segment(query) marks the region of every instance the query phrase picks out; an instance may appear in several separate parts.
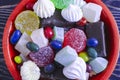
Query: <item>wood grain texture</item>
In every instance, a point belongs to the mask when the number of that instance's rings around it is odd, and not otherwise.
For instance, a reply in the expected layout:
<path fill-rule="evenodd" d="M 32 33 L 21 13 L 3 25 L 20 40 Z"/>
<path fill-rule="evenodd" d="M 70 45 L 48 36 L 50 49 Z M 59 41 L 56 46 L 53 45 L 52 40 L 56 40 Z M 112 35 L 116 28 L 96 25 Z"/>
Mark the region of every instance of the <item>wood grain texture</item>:
<path fill-rule="evenodd" d="M 10 74 L 6 66 L 3 55 L 2 48 L 2 41 L 3 31 L 7 20 L 10 14 L 16 6 L 20 1 L 21 0 L 0 0 L 0 80 L 13 80 L 13 79 Z M 104 2 L 108 7 L 111 11 L 116 20 L 116 21 L 118 25 L 119 31 L 120 29 L 120 6 L 117 4 L 120 4 L 120 0 L 103 0 Z M 109 80 L 120 80 L 120 57 L 118 61 L 118 62 L 114 71 Z M 119 6 L 116 6 L 117 5 Z"/>

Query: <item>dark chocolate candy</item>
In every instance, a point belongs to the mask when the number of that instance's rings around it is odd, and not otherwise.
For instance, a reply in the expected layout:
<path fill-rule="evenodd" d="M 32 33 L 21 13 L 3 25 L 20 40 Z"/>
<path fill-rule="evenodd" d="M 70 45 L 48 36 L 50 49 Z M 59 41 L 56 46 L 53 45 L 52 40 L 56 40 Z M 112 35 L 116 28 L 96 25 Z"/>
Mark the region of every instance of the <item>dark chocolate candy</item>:
<path fill-rule="evenodd" d="M 101 20 L 100 22 L 92 23 L 88 23 L 85 28 L 87 29 L 85 29 L 87 37 L 88 38 L 96 38 L 98 41 L 98 46 L 95 47 L 96 51 L 98 52 L 98 56 L 105 57 L 106 57 L 106 52 L 105 39 L 104 25 L 104 24 Z"/>
<path fill-rule="evenodd" d="M 41 25 L 42 27 L 49 26 L 47 25 L 53 26 L 66 27 L 74 27 L 75 25 L 75 23 L 71 22 L 69 22 L 64 19 L 63 18 L 61 15 L 61 10 L 57 10 L 57 8 L 53 16 L 49 18 L 44 19 L 46 18 L 41 19 Z"/>

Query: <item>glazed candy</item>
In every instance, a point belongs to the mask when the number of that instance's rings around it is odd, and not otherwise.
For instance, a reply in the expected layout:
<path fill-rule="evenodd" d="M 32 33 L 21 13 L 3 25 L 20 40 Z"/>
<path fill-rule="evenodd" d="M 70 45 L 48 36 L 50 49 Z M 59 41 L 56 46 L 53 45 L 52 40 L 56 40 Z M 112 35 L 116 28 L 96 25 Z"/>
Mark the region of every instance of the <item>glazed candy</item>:
<path fill-rule="evenodd" d="M 50 45 L 53 49 L 58 51 L 58 50 L 62 49 L 62 42 L 57 40 L 54 40 L 50 42 Z"/>
<path fill-rule="evenodd" d="M 20 30 L 15 30 L 10 38 L 10 42 L 13 44 L 16 44 L 19 39 L 20 38 L 22 34 Z"/>
<path fill-rule="evenodd" d="M 93 48 L 88 48 L 87 51 L 88 55 L 92 58 L 96 58 L 98 54 L 96 50 Z"/>
<path fill-rule="evenodd" d="M 80 26 L 84 27 L 86 25 L 87 21 L 84 17 L 81 17 L 83 18 L 76 23 L 79 27 Z"/>
<path fill-rule="evenodd" d="M 20 56 L 16 56 L 15 55 L 14 60 L 17 64 L 21 64 L 22 62 L 22 58 Z"/>
<path fill-rule="evenodd" d="M 39 0 L 34 4 L 33 8 L 35 13 L 41 18 L 46 18 L 50 17 L 54 14 L 55 10 L 55 6 L 54 5 L 51 1 L 52 0 Z"/>
<path fill-rule="evenodd" d="M 81 10 L 79 6 L 70 4 L 69 6 L 61 11 L 61 14 L 64 19 L 70 22 L 76 22 L 80 20 L 83 16 L 82 10 Z"/>
<path fill-rule="evenodd" d="M 48 40 L 45 36 L 44 33 L 44 29 L 42 28 L 38 29 L 37 29 L 32 32 L 31 37 L 32 41 L 38 45 L 40 47 L 38 48 L 44 47 L 48 45 Z"/>
<path fill-rule="evenodd" d="M 54 33 L 51 27 L 49 26 L 48 26 L 44 28 L 44 33 L 46 38 L 51 39 L 53 38 L 54 34 Z"/>
<path fill-rule="evenodd" d="M 33 62 L 29 60 L 29 61 L 23 63 L 22 67 L 21 65 L 20 73 L 22 80 L 39 80 L 41 73 L 40 72 L 40 68 Z"/>
<path fill-rule="evenodd" d="M 54 72 L 55 68 L 55 65 L 53 64 L 48 64 L 48 65 L 44 67 L 44 71 L 45 73 L 49 73 L 49 74 Z"/>
<path fill-rule="evenodd" d="M 30 52 L 29 55 L 30 59 L 36 63 L 39 67 L 43 67 L 53 62 L 54 58 L 54 53 L 50 46 L 48 46 L 40 48 L 38 52 Z"/>
<path fill-rule="evenodd" d="M 77 52 L 80 52 L 84 50 L 86 46 L 86 43 L 87 39 L 85 34 L 82 30 L 75 28 L 70 29 L 67 33 L 66 31 L 63 44 L 63 46 L 67 46 L 68 45 L 75 49 Z"/>
<path fill-rule="evenodd" d="M 82 58 L 78 57 L 77 58 L 72 64 L 71 64 L 65 67 L 64 66 L 63 73 L 67 78 L 72 79 L 82 80 L 86 80 L 86 64 Z"/>
<path fill-rule="evenodd" d="M 88 38 L 89 40 L 89 38 L 93 38 L 93 37 L 97 39 L 98 40 L 98 44 L 95 48 L 98 53 L 98 57 L 99 56 L 105 57 L 106 55 L 106 51 L 105 38 L 104 25 L 104 24 L 101 20 L 100 22 L 92 23 L 88 23 L 88 25 L 86 27 L 86 34 Z"/>
<path fill-rule="evenodd" d="M 38 16 L 32 11 L 28 10 L 27 10 L 25 11 L 24 11 L 19 14 L 18 15 L 15 20 L 15 25 L 16 29 L 20 30 L 22 33 L 26 32 L 29 36 L 33 30 L 34 32 L 34 30 L 39 28 L 40 21 Z"/>
<path fill-rule="evenodd" d="M 73 2 L 72 0 L 51 0 L 54 4 L 57 9 L 63 9 L 69 6 L 69 4 Z"/>
<path fill-rule="evenodd" d="M 93 3 L 89 3 L 87 4 L 82 8 L 83 12 L 83 16 L 86 18 L 88 22 L 96 22 L 100 20 L 101 10 L 102 12 L 102 7 L 100 5 Z"/>
<path fill-rule="evenodd" d="M 53 30 L 54 32 L 54 36 L 53 40 L 57 40 L 63 42 L 64 38 L 64 28 L 60 27 L 58 27 L 54 26 Z"/>
<path fill-rule="evenodd" d="M 88 52 L 80 52 L 79 54 L 79 58 L 80 57 L 86 62 L 90 61 L 89 60 L 89 57 L 87 53 Z"/>
<path fill-rule="evenodd" d="M 87 46 L 90 47 L 96 47 L 98 44 L 98 40 L 95 38 L 88 38 L 87 42 Z"/>
<path fill-rule="evenodd" d="M 27 56 L 28 55 L 30 51 L 26 46 L 26 44 L 30 41 L 31 41 L 30 35 L 29 37 L 26 33 L 23 33 L 19 40 L 15 46 L 15 49 L 25 56 Z"/>
<path fill-rule="evenodd" d="M 37 52 L 39 50 L 39 46 L 36 44 L 32 42 L 28 42 L 26 45 L 26 46 L 29 50 L 33 52 Z"/>
<path fill-rule="evenodd" d="M 95 73 L 99 73 L 106 69 L 107 65 L 108 65 L 108 61 L 105 59 L 101 57 L 98 57 L 93 60 L 89 62 L 91 63 L 89 63 L 92 68 L 93 71 L 95 71 Z"/>
<path fill-rule="evenodd" d="M 67 46 L 65 47 L 56 54 L 54 60 L 59 63 L 65 66 L 67 66 L 71 64 L 71 63 L 75 61 L 78 56 L 76 51 L 72 48 L 69 46 Z"/>

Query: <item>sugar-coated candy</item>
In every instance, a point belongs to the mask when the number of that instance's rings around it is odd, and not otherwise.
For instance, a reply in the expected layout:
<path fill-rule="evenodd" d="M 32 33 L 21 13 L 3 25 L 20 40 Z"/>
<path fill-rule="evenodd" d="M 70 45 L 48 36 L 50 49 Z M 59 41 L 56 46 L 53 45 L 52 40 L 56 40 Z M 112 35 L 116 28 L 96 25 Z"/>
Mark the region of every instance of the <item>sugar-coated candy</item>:
<path fill-rule="evenodd" d="M 83 11 L 83 15 L 87 20 L 89 22 L 96 22 L 100 20 L 100 19 L 102 8 L 100 5 L 93 3 L 89 3 L 85 5 L 84 5 L 82 9 Z"/>
<path fill-rule="evenodd" d="M 82 10 L 81 10 L 79 6 L 70 4 L 69 6 L 61 11 L 61 14 L 64 19 L 70 22 L 76 22 L 80 20 L 83 16 Z"/>
<path fill-rule="evenodd" d="M 81 52 L 79 53 L 79 57 L 80 57 L 86 62 L 90 61 L 89 60 L 89 58 L 87 52 Z"/>
<path fill-rule="evenodd" d="M 40 47 L 38 48 L 44 47 L 48 45 L 48 39 L 45 37 L 43 28 L 39 28 L 41 29 L 37 29 L 32 32 L 31 37 L 32 41 L 38 45 Z"/>
<path fill-rule="evenodd" d="M 98 40 L 95 38 L 88 38 L 87 42 L 87 46 L 90 47 L 96 47 L 98 44 Z"/>
<path fill-rule="evenodd" d="M 96 50 L 98 54 L 98 56 L 102 56 L 103 57 L 107 56 L 106 50 L 105 37 L 104 26 L 104 22 L 100 21 L 100 22 L 93 23 L 89 23 L 84 27 L 86 28 L 85 31 L 88 39 L 92 38 L 92 37 L 98 40 L 98 45 L 95 47 L 94 47 Z"/>
<path fill-rule="evenodd" d="M 67 47 L 62 48 L 56 55 L 54 59 L 55 61 L 63 65 L 64 66 L 68 66 L 69 65 L 76 60 L 78 56 L 76 51 L 72 48 L 69 46 L 65 46 Z"/>
<path fill-rule="evenodd" d="M 48 65 L 44 67 L 44 72 L 47 73 L 53 73 L 55 69 L 55 65 L 53 64 L 48 64 Z"/>
<path fill-rule="evenodd" d="M 72 79 L 82 80 L 86 80 L 86 64 L 82 58 L 78 57 L 77 58 L 74 62 L 69 65 L 65 67 L 64 66 L 63 73 L 67 78 Z"/>
<path fill-rule="evenodd" d="M 13 44 L 16 44 L 19 39 L 20 38 L 22 34 L 20 30 L 15 30 L 10 38 L 10 42 Z"/>
<path fill-rule="evenodd" d="M 51 27 L 47 26 L 44 28 L 44 33 L 46 38 L 51 39 L 53 38 L 54 34 L 54 33 Z"/>
<path fill-rule="evenodd" d="M 57 40 L 63 42 L 64 38 L 64 28 L 60 27 L 58 27 L 54 26 L 53 31 L 54 29 L 54 38 L 52 39 Z"/>
<path fill-rule="evenodd" d="M 93 71 L 95 71 L 95 73 L 99 73 L 106 69 L 107 65 L 108 65 L 108 61 L 104 58 L 100 57 L 98 57 L 96 58 L 91 61 L 89 62 L 91 63 L 89 63 L 92 68 Z"/>
<path fill-rule="evenodd" d="M 96 58 L 98 54 L 96 50 L 93 48 L 88 48 L 87 51 L 88 55 L 92 58 Z"/>
<path fill-rule="evenodd" d="M 16 29 L 20 30 L 23 34 L 25 32 L 29 35 L 30 35 L 32 31 L 33 31 L 39 28 L 40 21 L 39 17 L 32 11 L 30 10 L 26 10 L 24 11 L 23 11 L 17 15 L 16 19 L 15 20 L 15 25 Z"/>
<path fill-rule="evenodd" d="M 28 42 L 26 45 L 26 46 L 30 51 L 37 52 L 39 50 L 39 46 L 33 42 Z"/>
<path fill-rule="evenodd" d="M 22 58 L 20 56 L 16 56 L 15 55 L 14 60 L 17 64 L 21 64 L 22 62 Z"/>
<path fill-rule="evenodd" d="M 81 20 L 80 20 L 76 23 L 78 26 L 82 26 L 82 27 L 86 25 L 87 21 L 83 16 Z"/>
<path fill-rule="evenodd" d="M 31 41 L 30 35 L 29 37 L 25 32 L 24 32 L 15 46 L 15 49 L 25 56 L 27 56 L 28 55 L 30 51 L 26 46 L 26 44 L 30 41 Z"/>
<path fill-rule="evenodd" d="M 69 6 L 69 4 L 73 2 L 72 0 L 51 0 L 54 4 L 57 9 L 63 9 Z"/>
<path fill-rule="evenodd" d="M 67 33 L 66 31 L 63 44 L 63 46 L 67 46 L 68 45 L 75 49 L 77 52 L 80 52 L 84 50 L 86 46 L 86 43 L 87 39 L 85 34 L 82 30 L 75 28 L 70 29 Z"/>
<path fill-rule="evenodd" d="M 62 49 L 62 42 L 57 40 L 54 40 L 50 42 L 50 46 L 55 50 L 59 50 Z"/>
<path fill-rule="evenodd" d="M 29 58 L 36 63 L 39 67 L 43 67 L 53 62 L 54 58 L 54 53 L 50 46 L 48 46 L 40 48 L 38 52 L 30 52 L 29 54 Z"/>
<path fill-rule="evenodd" d="M 29 61 L 24 62 L 20 69 L 20 73 L 21 77 L 22 80 L 39 80 L 40 76 L 41 76 L 40 69 L 35 63 L 29 60 Z"/>
<path fill-rule="evenodd" d="M 33 8 L 35 13 L 41 18 L 46 18 L 50 17 L 54 14 L 55 10 L 55 6 L 54 5 L 51 1 L 52 0 L 39 0 L 34 4 Z"/>

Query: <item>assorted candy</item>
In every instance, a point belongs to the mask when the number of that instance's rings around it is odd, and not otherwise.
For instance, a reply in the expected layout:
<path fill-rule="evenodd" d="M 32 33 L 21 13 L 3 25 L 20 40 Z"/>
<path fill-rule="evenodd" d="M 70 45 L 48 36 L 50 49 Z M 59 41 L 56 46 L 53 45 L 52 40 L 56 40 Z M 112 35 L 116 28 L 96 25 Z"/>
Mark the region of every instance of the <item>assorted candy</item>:
<path fill-rule="evenodd" d="M 14 57 L 14 62 L 19 65 L 21 65 L 20 68 L 20 73 L 22 80 L 38 80 L 41 78 L 41 74 L 45 75 L 43 74 L 49 75 L 54 74 L 55 70 L 57 72 L 53 77 L 53 79 L 57 75 L 62 76 L 61 80 L 63 80 L 67 78 L 69 79 L 82 80 L 88 80 L 90 76 L 91 77 L 98 74 L 106 69 L 108 63 L 107 59 L 103 58 L 107 56 L 106 53 L 105 37 L 103 36 L 105 35 L 104 28 L 104 22 L 100 21 L 100 19 L 102 8 L 101 6 L 94 3 L 87 3 L 83 0 L 37 0 L 35 3 L 33 2 L 26 4 L 26 9 L 28 10 L 23 11 L 19 14 L 18 15 L 15 20 L 15 26 L 16 30 L 13 33 L 10 38 L 11 43 L 20 54 L 19 55 Z M 58 74 L 60 73 L 61 75 Z"/>

